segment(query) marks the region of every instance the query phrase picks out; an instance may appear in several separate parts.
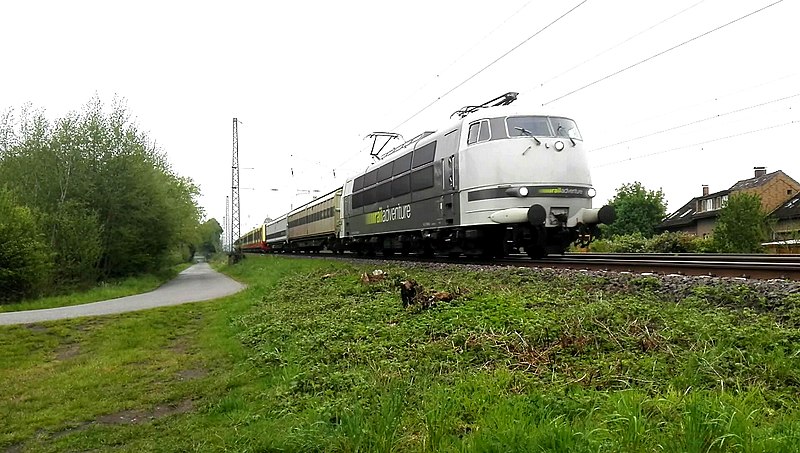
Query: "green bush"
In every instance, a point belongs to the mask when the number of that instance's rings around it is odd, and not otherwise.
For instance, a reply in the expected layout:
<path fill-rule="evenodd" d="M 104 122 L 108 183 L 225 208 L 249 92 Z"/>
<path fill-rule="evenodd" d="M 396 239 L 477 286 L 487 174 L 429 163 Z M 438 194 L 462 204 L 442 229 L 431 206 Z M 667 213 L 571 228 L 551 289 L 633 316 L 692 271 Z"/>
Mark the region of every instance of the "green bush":
<path fill-rule="evenodd" d="M 620 235 L 596 241 L 591 244 L 589 250 L 596 253 L 707 253 L 714 252 L 713 239 L 709 238 L 702 238 L 683 232 L 666 232 L 648 239 L 639 233 L 627 235 Z"/>
<path fill-rule="evenodd" d="M 592 243 L 589 248 L 590 252 L 607 253 L 642 253 L 646 251 L 647 240 L 640 232 L 636 232 L 628 235 L 622 235 L 614 236 L 608 239 L 599 240 Z"/>
<path fill-rule="evenodd" d="M 41 290 L 43 283 L 47 281 L 51 267 L 51 257 L 40 233 L 33 214 L 27 207 L 19 206 L 10 192 L 4 188 L 0 188 L 0 303 L 18 300 L 35 294 Z"/>

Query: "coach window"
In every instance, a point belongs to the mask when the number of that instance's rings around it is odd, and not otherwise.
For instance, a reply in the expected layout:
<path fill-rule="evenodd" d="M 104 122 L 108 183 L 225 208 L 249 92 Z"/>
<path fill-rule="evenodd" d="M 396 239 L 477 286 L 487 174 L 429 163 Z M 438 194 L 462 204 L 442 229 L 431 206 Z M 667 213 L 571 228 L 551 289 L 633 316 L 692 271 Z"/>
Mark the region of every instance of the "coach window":
<path fill-rule="evenodd" d="M 369 172 L 364 176 L 364 186 L 365 188 L 371 186 L 375 184 L 377 179 L 377 169 Z"/>
<path fill-rule="evenodd" d="M 393 175 L 396 176 L 400 175 L 410 170 L 412 158 L 412 153 L 409 152 L 397 159 L 393 162 Z"/>
<path fill-rule="evenodd" d="M 354 179 L 353 190 L 354 192 L 362 190 L 364 186 L 364 176 L 360 176 Z"/>
<path fill-rule="evenodd" d="M 392 180 L 392 196 L 397 197 L 406 194 L 410 192 L 410 174 L 406 174 L 402 176 L 397 177 Z"/>
<path fill-rule="evenodd" d="M 353 210 L 354 209 L 359 208 L 363 206 L 362 199 L 363 192 L 359 192 L 361 193 L 356 193 L 352 195 L 351 202 Z"/>
<path fill-rule="evenodd" d="M 376 197 L 375 191 L 374 187 L 373 189 L 364 190 L 362 199 L 363 205 L 363 206 L 367 206 L 372 204 L 376 202 Z"/>
<path fill-rule="evenodd" d="M 429 166 L 415 171 L 411 174 L 411 190 L 416 191 L 428 188 L 434 186 L 434 171 L 433 166 Z"/>
<path fill-rule="evenodd" d="M 378 183 L 384 181 L 388 179 L 392 176 L 392 164 L 391 162 L 384 165 L 378 169 L 377 179 Z"/>
<path fill-rule="evenodd" d="M 376 187 L 376 201 L 379 202 L 387 200 L 392 197 L 391 186 L 391 180 L 386 182 Z"/>
<path fill-rule="evenodd" d="M 436 141 L 434 141 L 414 150 L 413 154 L 412 163 L 412 168 L 416 168 L 420 166 L 424 165 L 433 161 L 434 159 L 436 147 Z"/>

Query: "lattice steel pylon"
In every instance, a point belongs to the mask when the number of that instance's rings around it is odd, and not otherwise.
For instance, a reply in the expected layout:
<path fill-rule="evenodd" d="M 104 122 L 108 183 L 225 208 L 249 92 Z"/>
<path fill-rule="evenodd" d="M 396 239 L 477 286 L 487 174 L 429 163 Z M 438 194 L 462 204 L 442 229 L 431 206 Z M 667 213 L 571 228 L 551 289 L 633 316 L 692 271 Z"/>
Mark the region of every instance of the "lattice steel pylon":
<path fill-rule="evenodd" d="M 232 174 L 231 216 L 231 251 L 237 253 L 238 251 L 234 245 L 236 240 L 240 237 L 240 207 L 239 184 L 239 170 L 238 147 L 238 119 L 233 117 L 233 129 Z"/>

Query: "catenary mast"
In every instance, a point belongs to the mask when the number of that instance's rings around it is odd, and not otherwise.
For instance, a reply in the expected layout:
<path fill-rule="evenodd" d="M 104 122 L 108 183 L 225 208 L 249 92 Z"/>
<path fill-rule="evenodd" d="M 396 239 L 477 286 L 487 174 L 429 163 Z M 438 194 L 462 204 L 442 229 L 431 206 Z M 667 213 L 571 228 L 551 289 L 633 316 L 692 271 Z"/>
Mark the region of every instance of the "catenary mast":
<path fill-rule="evenodd" d="M 232 184 L 231 207 L 231 243 L 231 252 L 237 253 L 234 243 L 240 236 L 240 211 L 239 176 L 238 141 L 238 119 L 233 117 L 233 135 L 232 168 Z"/>

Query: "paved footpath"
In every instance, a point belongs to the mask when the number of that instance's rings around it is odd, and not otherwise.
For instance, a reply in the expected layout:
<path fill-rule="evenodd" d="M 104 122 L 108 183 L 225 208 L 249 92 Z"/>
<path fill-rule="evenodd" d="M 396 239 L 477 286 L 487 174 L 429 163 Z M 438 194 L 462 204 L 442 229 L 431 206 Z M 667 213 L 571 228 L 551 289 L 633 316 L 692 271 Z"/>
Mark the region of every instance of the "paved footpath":
<path fill-rule="evenodd" d="M 180 273 L 178 277 L 155 290 L 147 293 L 87 304 L 47 309 L 0 313 L 0 325 L 23 324 L 62 319 L 113 314 L 215 299 L 239 292 L 244 289 L 244 285 L 214 270 L 206 263 L 198 263 Z"/>

